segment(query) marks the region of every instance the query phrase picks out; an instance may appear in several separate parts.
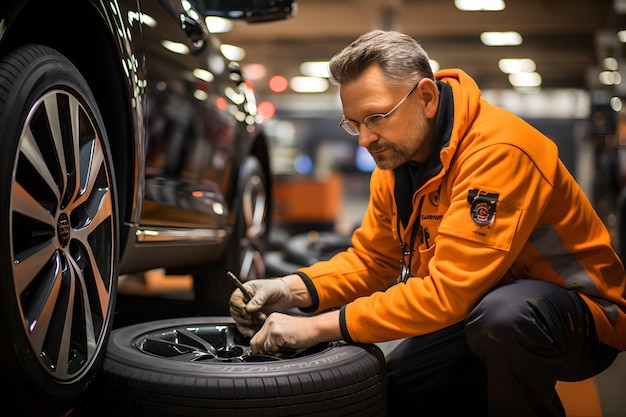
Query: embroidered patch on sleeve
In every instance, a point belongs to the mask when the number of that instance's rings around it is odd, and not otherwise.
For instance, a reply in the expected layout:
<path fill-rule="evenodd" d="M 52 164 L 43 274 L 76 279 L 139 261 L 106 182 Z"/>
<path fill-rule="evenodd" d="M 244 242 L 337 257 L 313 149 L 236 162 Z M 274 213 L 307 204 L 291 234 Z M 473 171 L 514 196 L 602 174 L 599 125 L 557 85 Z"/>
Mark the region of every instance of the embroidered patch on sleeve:
<path fill-rule="evenodd" d="M 499 194 L 495 193 L 491 193 L 477 189 L 473 189 L 468 192 L 468 201 L 471 205 L 470 211 L 470 215 L 472 219 L 477 225 L 484 226 L 491 224 L 495 216 L 496 210 L 496 204 L 498 200 Z"/>

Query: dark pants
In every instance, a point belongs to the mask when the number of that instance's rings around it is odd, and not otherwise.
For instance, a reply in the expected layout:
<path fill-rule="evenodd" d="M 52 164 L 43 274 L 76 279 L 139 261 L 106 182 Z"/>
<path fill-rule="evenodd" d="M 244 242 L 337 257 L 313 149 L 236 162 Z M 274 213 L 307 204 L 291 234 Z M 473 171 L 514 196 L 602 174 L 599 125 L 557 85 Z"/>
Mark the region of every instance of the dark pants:
<path fill-rule="evenodd" d="M 619 352 L 598 341 L 592 316 L 587 306 L 577 294 L 550 283 L 530 279 L 516 281 L 496 288 L 487 294 L 470 313 L 465 321 L 436 332 L 403 340 L 387 357 L 389 416 L 481 416 L 502 417 L 564 416 L 565 412 L 555 390 L 556 380 L 579 381 L 596 375 L 612 364 Z"/>

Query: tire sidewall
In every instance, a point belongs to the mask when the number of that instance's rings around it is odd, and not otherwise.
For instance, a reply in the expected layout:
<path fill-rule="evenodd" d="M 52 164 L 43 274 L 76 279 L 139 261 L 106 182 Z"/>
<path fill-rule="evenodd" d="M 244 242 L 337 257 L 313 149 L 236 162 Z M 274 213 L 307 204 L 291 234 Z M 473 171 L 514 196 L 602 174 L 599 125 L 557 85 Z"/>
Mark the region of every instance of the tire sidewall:
<path fill-rule="evenodd" d="M 196 363 L 182 362 L 165 358 L 156 357 L 142 352 L 134 346 L 134 341 L 144 334 L 181 326 L 193 326 L 205 323 L 229 325 L 235 324 L 231 317 L 193 317 L 189 318 L 167 319 L 136 324 L 114 330 L 111 335 L 106 355 L 105 366 L 107 361 L 113 361 L 124 366 L 165 375 L 177 376 L 178 375 L 207 378 L 223 378 L 274 377 L 282 375 L 288 375 L 307 374 L 313 372 L 324 372 L 352 362 L 359 356 L 377 354 L 371 350 L 379 350 L 374 346 L 351 345 L 343 343 L 331 344 L 326 350 L 301 357 L 267 362 L 235 363 L 222 363 L 218 362 Z"/>

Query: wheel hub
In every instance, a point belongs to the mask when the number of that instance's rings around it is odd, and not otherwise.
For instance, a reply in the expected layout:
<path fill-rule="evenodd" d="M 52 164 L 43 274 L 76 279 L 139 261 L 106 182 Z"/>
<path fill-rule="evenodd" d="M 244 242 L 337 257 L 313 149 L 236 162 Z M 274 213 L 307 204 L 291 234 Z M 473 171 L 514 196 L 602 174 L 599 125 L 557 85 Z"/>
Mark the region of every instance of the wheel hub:
<path fill-rule="evenodd" d="M 57 235 L 59 243 L 62 247 L 66 247 L 70 239 L 70 229 L 71 231 L 69 219 L 66 213 L 61 213 L 58 219 L 57 226 Z"/>

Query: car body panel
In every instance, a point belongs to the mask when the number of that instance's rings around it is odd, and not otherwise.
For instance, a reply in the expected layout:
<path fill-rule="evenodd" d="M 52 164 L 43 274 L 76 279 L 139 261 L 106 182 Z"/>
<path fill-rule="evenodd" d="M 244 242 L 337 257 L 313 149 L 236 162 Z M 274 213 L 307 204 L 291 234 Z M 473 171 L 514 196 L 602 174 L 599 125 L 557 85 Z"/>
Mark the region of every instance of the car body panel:
<path fill-rule="evenodd" d="M 234 198 L 237 174 L 241 163 L 257 141 L 263 139 L 253 95 L 236 65 L 229 62 L 222 56 L 218 37 L 209 35 L 200 10 L 192 8 L 194 4 L 206 9 L 219 10 L 219 2 L 182 2 L 174 0 L 144 1 L 93 1 L 71 8 L 79 13 L 87 7 L 95 10 L 99 22 L 80 22 L 79 27 L 92 28 L 73 41 L 75 49 L 67 46 L 71 32 L 66 26 L 74 23 L 67 16 L 56 25 L 48 23 L 39 36 L 35 33 L 40 24 L 34 21 L 29 37 L 45 44 L 46 31 L 55 35 L 48 37 L 51 45 L 72 58 L 94 88 L 96 96 L 104 97 L 118 108 L 104 110 L 110 137 L 120 191 L 123 247 L 120 273 L 131 272 L 156 266 L 177 267 L 220 255 L 232 230 Z M 62 15 L 49 2 L 32 0 L 6 3 L 0 6 L 3 35 L 0 39 L 0 49 L 12 47 L 12 25 L 22 25 L 30 10 L 50 9 L 48 16 Z M 91 37 L 94 32 L 106 33 L 110 50 L 94 61 L 84 52 L 93 44 L 101 44 L 102 40 Z M 188 47 L 189 52 L 182 56 L 162 46 L 166 43 Z M 99 72 L 102 66 L 116 70 L 105 79 Z M 170 256 L 163 258 L 161 247 L 170 244 Z M 214 247 L 212 251 L 193 251 L 200 245 Z M 109 86 L 116 92 L 117 98 L 107 94 Z M 202 76 L 212 77 L 210 82 L 202 80 Z M 243 1 L 238 6 L 246 13 Z M 117 85 L 109 85 L 112 79 Z"/>

